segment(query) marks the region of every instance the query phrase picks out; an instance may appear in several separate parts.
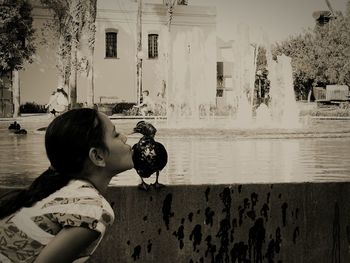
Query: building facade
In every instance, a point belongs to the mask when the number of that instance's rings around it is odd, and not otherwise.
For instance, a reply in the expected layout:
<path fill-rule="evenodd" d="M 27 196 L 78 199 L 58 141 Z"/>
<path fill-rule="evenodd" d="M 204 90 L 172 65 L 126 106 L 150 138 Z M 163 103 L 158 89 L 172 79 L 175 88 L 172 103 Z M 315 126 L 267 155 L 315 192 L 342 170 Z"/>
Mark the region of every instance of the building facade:
<path fill-rule="evenodd" d="M 142 29 L 142 52 L 137 52 L 137 25 L 138 3 L 133 0 L 125 0 L 113 1 L 106 0 L 98 2 L 97 22 L 94 59 L 94 102 L 137 102 L 137 77 L 136 68 L 137 56 L 142 57 L 142 90 L 149 90 L 151 98 L 155 99 L 158 93 L 171 96 L 182 103 L 187 103 L 189 95 L 196 95 L 198 100 L 202 103 L 215 103 L 216 89 L 216 11 L 214 7 L 207 7 L 183 5 L 175 6 L 169 31 L 168 23 L 169 19 L 167 9 L 162 0 L 143 0 L 141 21 Z M 52 91 L 56 89 L 58 84 L 57 57 L 57 39 L 45 29 L 45 23 L 52 18 L 48 10 L 38 4 L 34 4 L 33 14 L 38 44 L 33 63 L 25 65 L 25 69 L 20 72 L 21 103 L 34 102 L 41 104 L 46 104 Z M 83 71 L 78 74 L 77 89 L 78 102 L 86 102 L 87 76 Z M 79 57 L 84 57 L 87 47 L 82 44 L 79 48 Z"/>

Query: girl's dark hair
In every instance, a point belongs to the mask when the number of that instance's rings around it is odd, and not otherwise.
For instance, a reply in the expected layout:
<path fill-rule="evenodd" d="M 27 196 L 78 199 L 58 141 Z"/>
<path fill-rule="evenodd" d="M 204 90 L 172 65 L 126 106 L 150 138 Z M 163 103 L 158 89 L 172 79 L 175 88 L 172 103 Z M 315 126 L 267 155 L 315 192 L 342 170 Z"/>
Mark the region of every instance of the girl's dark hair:
<path fill-rule="evenodd" d="M 68 184 L 71 179 L 83 179 L 81 172 L 88 157 L 89 151 L 91 147 L 96 147 L 108 150 L 104 142 L 104 132 L 105 128 L 96 110 L 87 108 L 81 109 L 73 109 L 57 117 L 51 122 L 46 131 L 45 138 L 45 143 L 46 153 L 51 165 L 48 169 L 33 181 L 29 188 L 15 191 L 5 195 L 0 202 L 0 219 L 15 212 L 22 207 L 31 207 L 35 202 L 39 201 Z"/>

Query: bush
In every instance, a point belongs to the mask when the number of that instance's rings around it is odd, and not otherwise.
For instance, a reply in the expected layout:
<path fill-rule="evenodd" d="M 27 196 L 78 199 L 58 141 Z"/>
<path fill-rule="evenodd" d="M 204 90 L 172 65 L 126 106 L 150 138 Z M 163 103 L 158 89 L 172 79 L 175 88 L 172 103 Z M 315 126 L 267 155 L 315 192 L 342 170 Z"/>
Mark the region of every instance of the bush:
<path fill-rule="evenodd" d="M 123 113 L 124 114 L 132 109 L 136 104 L 137 103 L 125 102 L 120 102 L 122 103 L 117 103 L 112 109 L 112 114 L 119 114 Z"/>
<path fill-rule="evenodd" d="M 27 103 L 20 105 L 20 113 L 45 113 L 47 112 L 47 108 L 46 110 L 45 105 L 39 105 L 34 102 L 27 102 Z"/>

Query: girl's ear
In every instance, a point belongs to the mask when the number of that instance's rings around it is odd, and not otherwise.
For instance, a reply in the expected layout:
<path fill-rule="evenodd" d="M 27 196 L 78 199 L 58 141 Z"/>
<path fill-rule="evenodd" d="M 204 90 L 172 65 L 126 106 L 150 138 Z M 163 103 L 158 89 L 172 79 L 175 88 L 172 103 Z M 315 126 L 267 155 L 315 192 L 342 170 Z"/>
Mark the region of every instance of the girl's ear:
<path fill-rule="evenodd" d="M 101 167 L 105 167 L 106 163 L 105 162 L 105 157 L 104 153 L 101 149 L 95 148 L 91 148 L 89 151 L 89 157 L 92 162 L 97 166 Z"/>

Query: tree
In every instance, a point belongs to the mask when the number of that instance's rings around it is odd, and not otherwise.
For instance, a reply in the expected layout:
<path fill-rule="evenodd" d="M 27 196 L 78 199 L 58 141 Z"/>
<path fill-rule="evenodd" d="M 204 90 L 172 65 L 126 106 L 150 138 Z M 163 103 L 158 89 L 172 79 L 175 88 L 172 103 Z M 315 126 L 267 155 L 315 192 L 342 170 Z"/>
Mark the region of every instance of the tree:
<path fill-rule="evenodd" d="M 77 104 L 77 81 L 78 63 L 78 59 L 77 55 L 78 53 L 79 44 L 81 40 L 82 31 L 84 26 L 84 21 L 85 5 L 83 4 L 83 0 L 71 0 L 70 5 L 69 12 L 72 19 L 71 27 L 70 30 L 72 38 L 71 39 L 71 73 L 69 81 L 70 99 L 70 107 L 75 108 Z"/>
<path fill-rule="evenodd" d="M 57 47 L 58 60 L 57 67 L 60 73 L 58 86 L 65 86 L 67 91 L 69 89 L 70 105 L 71 109 L 75 107 L 77 103 L 77 77 L 78 71 L 85 71 L 88 79 L 87 96 L 87 101 L 89 106 L 93 106 L 93 95 L 94 91 L 93 82 L 93 60 L 96 28 L 95 24 L 97 9 L 97 0 L 90 0 L 86 1 L 82 0 L 41 0 L 41 3 L 53 11 L 54 20 L 46 25 L 53 32 L 59 43 Z M 86 58 L 78 58 L 78 53 L 82 44 L 82 33 L 85 32 L 88 34 L 88 43 L 89 53 Z M 83 59 L 85 63 L 81 63 Z"/>
<path fill-rule="evenodd" d="M 18 70 L 22 69 L 25 62 L 32 62 L 31 56 L 35 53 L 35 47 L 33 42 L 34 38 L 34 31 L 32 25 L 33 20 L 31 14 L 32 7 L 27 0 L 18 0 L 16 1 L 6 0 L 1 1 L 0 16 L 0 78 L 1 80 L 6 73 L 12 72 L 15 81 L 13 83 L 13 99 L 14 111 L 13 115 L 14 117 L 18 116 L 20 103 L 18 79 Z"/>
<path fill-rule="evenodd" d="M 295 88 L 299 95 L 305 98 L 314 86 L 325 86 L 331 84 L 341 84 L 350 85 L 350 0 L 345 15 L 339 13 L 325 25 L 316 25 L 314 29 L 309 29 L 303 34 L 297 36 L 291 37 L 287 40 L 275 45 L 273 53 L 277 55 L 282 53 L 292 58 L 292 62 Z"/>
<path fill-rule="evenodd" d="M 88 6 L 87 8 L 86 17 L 86 23 L 88 38 L 88 43 L 89 51 L 86 71 L 88 79 L 87 94 L 87 102 L 88 106 L 92 107 L 94 103 L 94 80 L 93 76 L 94 72 L 94 59 L 93 61 L 94 54 L 95 42 L 96 24 L 95 24 L 97 12 L 97 0 L 90 0 L 86 2 Z"/>
<path fill-rule="evenodd" d="M 49 0 L 41 0 L 41 3 L 45 6 L 49 8 L 52 12 L 54 20 L 46 22 L 46 28 L 52 33 L 58 44 L 57 47 L 57 57 L 58 59 L 56 67 L 57 67 L 59 73 L 58 78 L 58 87 L 63 87 L 66 91 L 68 90 L 70 74 L 71 74 L 71 41 L 72 37 L 70 31 L 70 26 L 72 22 L 72 19 L 69 13 L 69 1 L 65 0 L 59 0 L 55 1 Z"/>

